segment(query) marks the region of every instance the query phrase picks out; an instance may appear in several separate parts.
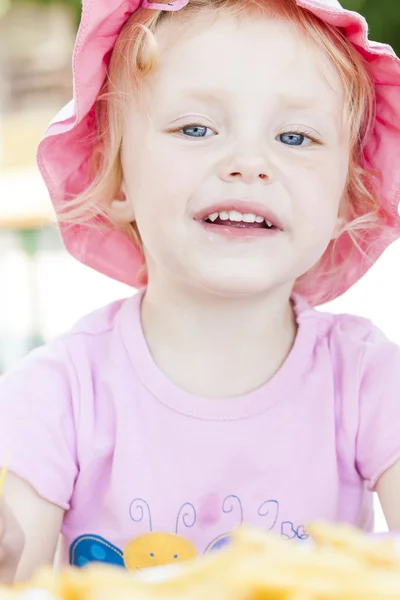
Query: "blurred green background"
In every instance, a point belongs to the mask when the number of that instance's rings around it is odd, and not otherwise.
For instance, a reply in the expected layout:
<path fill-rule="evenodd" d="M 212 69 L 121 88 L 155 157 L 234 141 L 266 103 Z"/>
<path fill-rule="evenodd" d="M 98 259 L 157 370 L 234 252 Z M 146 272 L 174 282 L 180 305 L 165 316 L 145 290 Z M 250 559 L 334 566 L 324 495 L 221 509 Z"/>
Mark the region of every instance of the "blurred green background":
<path fill-rule="evenodd" d="M 400 0 L 343 0 L 342 5 L 349 10 L 354 10 L 363 14 L 366 18 L 368 22 L 370 30 L 370 39 L 387 43 L 394 47 L 398 54 L 400 53 Z"/>

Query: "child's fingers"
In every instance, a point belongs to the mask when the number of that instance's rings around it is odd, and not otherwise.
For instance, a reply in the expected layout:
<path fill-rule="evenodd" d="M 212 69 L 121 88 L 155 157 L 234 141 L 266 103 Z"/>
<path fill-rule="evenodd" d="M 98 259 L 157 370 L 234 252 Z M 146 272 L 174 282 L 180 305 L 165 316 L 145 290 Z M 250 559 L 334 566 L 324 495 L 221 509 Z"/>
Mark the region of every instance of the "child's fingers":
<path fill-rule="evenodd" d="M 0 585 L 13 583 L 19 562 L 22 556 L 25 544 L 25 538 L 23 532 L 15 521 L 15 519 L 10 518 L 11 512 L 4 500 L 0 497 Z"/>
<path fill-rule="evenodd" d="M 0 497 L 1 497 L 5 481 L 7 474 L 9 461 L 10 459 L 9 455 L 8 455 L 0 471 Z"/>
<path fill-rule="evenodd" d="M 3 538 L 5 534 L 5 505 L 4 501 L 1 497 L 0 500 L 0 547 Z"/>
<path fill-rule="evenodd" d="M 0 502 L 0 564 L 4 561 L 5 555 L 5 550 L 3 546 L 3 540 L 5 533 L 5 525 L 3 517 L 2 519 L 1 500 Z"/>

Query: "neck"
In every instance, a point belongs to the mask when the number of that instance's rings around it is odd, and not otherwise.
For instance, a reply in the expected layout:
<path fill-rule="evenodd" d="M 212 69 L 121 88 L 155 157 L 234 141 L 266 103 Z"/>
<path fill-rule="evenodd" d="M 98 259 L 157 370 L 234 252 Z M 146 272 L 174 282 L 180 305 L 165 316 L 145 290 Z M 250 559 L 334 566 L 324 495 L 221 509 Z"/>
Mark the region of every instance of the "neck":
<path fill-rule="evenodd" d="M 161 370 L 176 384 L 190 392 L 201 396 L 224 397 L 241 395 L 250 392 L 268 381 L 282 365 L 292 347 L 296 332 L 296 325 L 290 301 L 291 286 L 283 287 L 258 296 L 235 297 L 220 296 L 196 290 L 180 289 L 171 285 L 163 285 L 162 289 L 150 282 L 142 303 L 142 318 L 144 333 L 152 355 Z"/>

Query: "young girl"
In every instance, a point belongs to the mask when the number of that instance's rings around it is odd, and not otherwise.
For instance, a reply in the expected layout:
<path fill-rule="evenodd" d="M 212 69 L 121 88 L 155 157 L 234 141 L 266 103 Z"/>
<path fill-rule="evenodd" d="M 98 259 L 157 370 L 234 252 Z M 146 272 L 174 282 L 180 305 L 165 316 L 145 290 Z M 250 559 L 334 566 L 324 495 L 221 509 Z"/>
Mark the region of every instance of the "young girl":
<path fill-rule="evenodd" d="M 400 350 L 364 319 L 320 313 L 312 307 L 336 297 L 356 282 L 400 232 L 400 62 L 389 47 L 367 41 L 367 25 L 360 15 L 342 9 L 336 0 L 178 0 L 163 4 L 134 0 L 86 0 L 74 56 L 74 102 L 52 123 L 38 151 L 39 165 L 59 215 L 63 240 L 73 256 L 103 273 L 140 289 L 139 293 L 85 317 L 71 332 L 32 354 L 0 382 L 0 465 L 10 456 L 2 509 L 3 580 L 28 578 L 39 564 L 52 562 L 60 531 L 64 534 L 63 558 L 78 566 L 100 560 L 135 570 L 179 561 L 217 550 L 229 542 L 230 532 L 245 521 L 291 539 L 307 539 L 307 523 L 316 519 L 347 522 L 371 532 L 373 524 L 372 491 L 377 490 L 391 529 L 400 528 Z"/>

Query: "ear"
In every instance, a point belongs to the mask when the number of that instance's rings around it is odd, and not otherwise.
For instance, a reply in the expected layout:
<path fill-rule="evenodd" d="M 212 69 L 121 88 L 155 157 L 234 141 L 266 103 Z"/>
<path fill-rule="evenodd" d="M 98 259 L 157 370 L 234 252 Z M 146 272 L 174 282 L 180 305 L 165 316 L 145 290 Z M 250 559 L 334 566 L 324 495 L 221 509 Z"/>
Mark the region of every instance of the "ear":
<path fill-rule="evenodd" d="M 132 223 L 135 219 L 134 212 L 132 203 L 129 199 L 125 191 L 124 182 L 121 187 L 121 190 L 117 197 L 112 201 L 108 210 L 109 216 L 114 220 L 120 223 Z"/>

